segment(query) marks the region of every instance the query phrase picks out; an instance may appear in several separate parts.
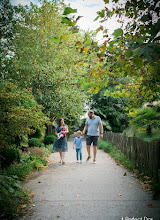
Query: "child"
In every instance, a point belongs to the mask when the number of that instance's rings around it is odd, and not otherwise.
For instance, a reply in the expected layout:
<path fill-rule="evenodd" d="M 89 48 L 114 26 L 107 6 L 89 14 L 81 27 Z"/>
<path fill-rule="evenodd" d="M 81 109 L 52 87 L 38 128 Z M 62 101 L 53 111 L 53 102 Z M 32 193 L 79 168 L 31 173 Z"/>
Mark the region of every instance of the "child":
<path fill-rule="evenodd" d="M 82 140 L 83 136 L 82 138 L 82 132 L 81 131 L 77 131 L 77 137 L 75 137 L 73 145 L 73 150 L 76 146 L 76 151 L 77 163 L 79 163 L 79 154 L 80 156 L 80 163 L 82 163 Z"/>
<path fill-rule="evenodd" d="M 57 134 L 57 139 L 59 139 L 66 136 L 66 133 L 62 133 L 68 129 L 66 128 L 68 127 L 64 126 L 61 131 L 61 132 Z"/>

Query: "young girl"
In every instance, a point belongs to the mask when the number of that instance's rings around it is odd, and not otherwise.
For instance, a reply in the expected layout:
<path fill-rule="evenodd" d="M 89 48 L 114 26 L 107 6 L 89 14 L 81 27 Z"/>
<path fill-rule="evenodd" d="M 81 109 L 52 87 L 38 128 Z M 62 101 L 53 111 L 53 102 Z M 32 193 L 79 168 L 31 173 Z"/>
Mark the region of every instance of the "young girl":
<path fill-rule="evenodd" d="M 79 155 L 80 157 L 80 163 L 82 163 L 82 140 L 83 136 L 82 138 L 82 132 L 81 131 L 77 131 L 77 137 L 75 137 L 73 144 L 73 148 L 74 150 L 76 146 L 76 151 L 77 163 L 79 163 Z"/>

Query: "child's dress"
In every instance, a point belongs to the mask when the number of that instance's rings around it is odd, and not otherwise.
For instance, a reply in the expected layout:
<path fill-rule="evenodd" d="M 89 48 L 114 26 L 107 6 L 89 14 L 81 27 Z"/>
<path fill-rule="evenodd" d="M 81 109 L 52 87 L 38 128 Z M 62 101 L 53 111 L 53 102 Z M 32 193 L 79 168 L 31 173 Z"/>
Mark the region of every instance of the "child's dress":
<path fill-rule="evenodd" d="M 67 140 L 67 136 L 63 136 L 65 137 L 61 137 L 60 139 L 57 138 L 53 146 L 52 151 L 53 152 L 68 152 Z M 57 133 L 61 132 L 62 128 L 59 127 L 59 125 L 56 129 Z M 67 128 L 67 129 L 69 128 L 65 125 Z"/>

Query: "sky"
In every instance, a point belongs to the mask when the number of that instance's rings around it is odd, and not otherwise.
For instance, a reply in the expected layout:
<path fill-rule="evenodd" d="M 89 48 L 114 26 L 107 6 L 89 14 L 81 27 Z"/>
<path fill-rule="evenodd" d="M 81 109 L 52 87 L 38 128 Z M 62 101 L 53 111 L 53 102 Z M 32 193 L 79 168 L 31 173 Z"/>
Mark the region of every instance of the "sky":
<path fill-rule="evenodd" d="M 112 3 L 108 4 L 105 4 L 103 0 L 64 0 L 64 1 L 66 5 L 70 5 L 71 8 L 76 9 L 77 9 L 77 14 L 76 12 L 77 17 L 79 16 L 83 16 L 82 19 L 81 17 L 77 23 L 77 24 L 80 28 L 81 29 L 86 31 L 89 30 L 96 30 L 100 25 L 104 25 L 108 30 L 110 35 L 113 33 L 114 29 L 116 29 L 121 26 L 117 23 L 115 18 L 114 18 L 111 20 L 101 24 L 99 21 L 94 21 L 94 20 L 97 16 L 97 11 L 103 10 L 105 6 L 111 8 L 112 8 Z M 16 4 L 28 5 L 30 4 L 30 0 L 10 0 L 12 4 L 18 5 Z M 102 32 L 100 32 L 97 34 L 97 38 L 99 42 L 102 42 L 103 41 L 103 37 Z M 32 3 L 36 4 L 40 4 L 38 2 L 38 0 L 32 0 Z"/>

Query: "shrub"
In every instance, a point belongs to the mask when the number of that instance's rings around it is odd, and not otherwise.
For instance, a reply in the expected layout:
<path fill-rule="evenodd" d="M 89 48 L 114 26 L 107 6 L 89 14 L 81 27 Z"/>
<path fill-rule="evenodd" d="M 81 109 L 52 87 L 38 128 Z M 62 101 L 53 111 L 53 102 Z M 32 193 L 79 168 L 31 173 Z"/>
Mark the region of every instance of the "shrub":
<path fill-rule="evenodd" d="M 49 135 L 45 137 L 44 142 L 45 145 L 53 144 L 55 142 L 56 138 L 57 137 L 53 135 Z"/>
<path fill-rule="evenodd" d="M 32 138 L 30 139 L 29 139 L 28 143 L 29 147 L 42 147 L 45 145 L 39 140 L 41 139 L 36 138 Z"/>
<path fill-rule="evenodd" d="M 29 135 L 29 139 L 36 138 L 41 139 L 39 140 L 43 141 L 45 134 L 45 128 L 41 127 L 43 128 L 37 128 L 35 132 L 35 133 Z"/>
<path fill-rule="evenodd" d="M 1 164 L 2 168 L 8 166 L 9 166 L 14 162 L 18 162 L 19 164 L 20 160 L 20 155 L 19 150 L 13 147 L 5 147 L 0 150 L 0 154 Z"/>
<path fill-rule="evenodd" d="M 29 198 L 27 195 L 27 194 L 22 188 L 19 181 L 18 181 L 16 177 L 10 177 L 2 175 L 0 175 L 0 197 L 1 197 L 0 201 L 1 213 L 1 217 L 3 217 L 9 219 L 14 219 L 12 218 L 16 215 L 18 207 L 23 204 L 28 203 Z"/>
<path fill-rule="evenodd" d="M 3 174 L 7 176 L 17 176 L 19 180 L 24 180 L 26 175 L 30 174 L 29 173 L 32 169 L 32 165 L 30 160 L 27 161 L 23 163 L 17 164 L 13 164 L 9 167 L 8 168 L 3 170 Z"/>
<path fill-rule="evenodd" d="M 44 154 L 44 153 L 43 149 L 42 149 L 38 147 L 31 147 L 29 150 L 31 153 L 40 157 L 43 158 Z"/>
<path fill-rule="evenodd" d="M 98 143 L 98 147 L 99 149 L 103 149 L 105 152 L 110 153 L 112 149 L 112 144 L 103 140 L 100 139 Z"/>

